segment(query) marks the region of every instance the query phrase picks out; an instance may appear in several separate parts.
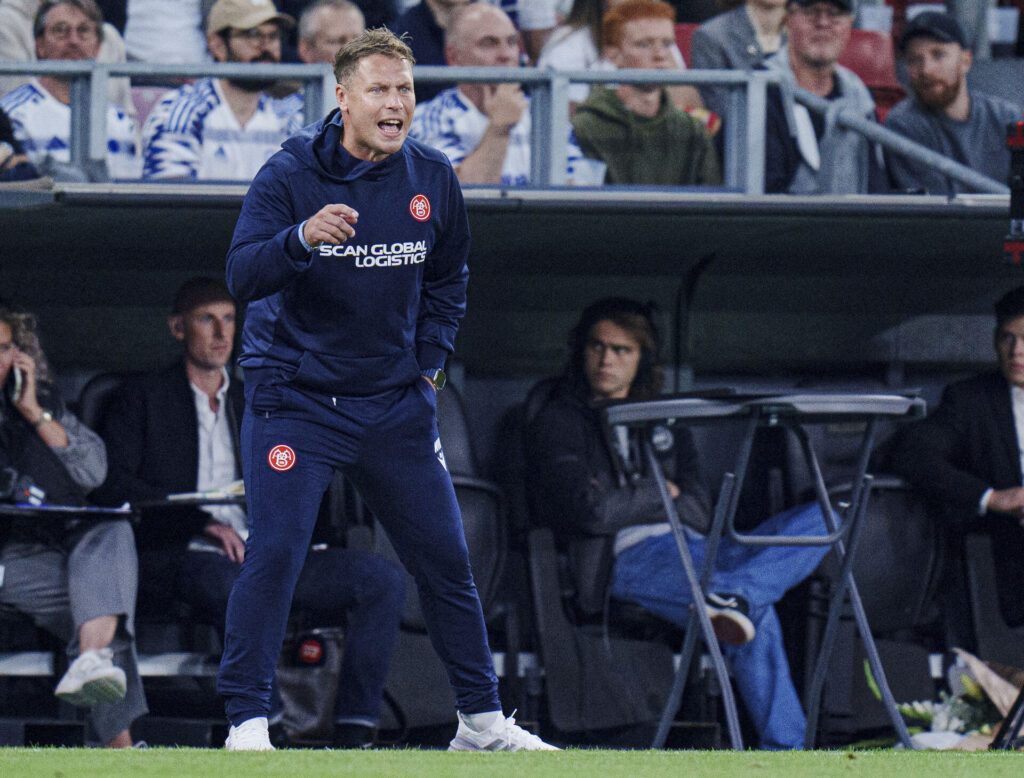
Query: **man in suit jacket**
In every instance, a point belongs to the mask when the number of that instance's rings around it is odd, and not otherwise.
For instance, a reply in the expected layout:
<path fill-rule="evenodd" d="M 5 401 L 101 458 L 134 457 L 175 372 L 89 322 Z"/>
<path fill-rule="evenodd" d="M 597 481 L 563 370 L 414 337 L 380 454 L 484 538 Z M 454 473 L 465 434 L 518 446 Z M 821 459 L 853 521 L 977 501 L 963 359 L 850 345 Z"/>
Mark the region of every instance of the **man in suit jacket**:
<path fill-rule="evenodd" d="M 110 504 L 164 499 L 174 493 L 223 489 L 240 478 L 239 433 L 244 401 L 242 383 L 231 378 L 226 368 L 233 347 L 236 307 L 223 280 L 193 277 L 179 289 L 169 323 L 172 335 L 184 344 L 184 357 L 164 370 L 130 380 L 112 400 L 99 428 L 111 454 L 107 480 L 95 494 L 97 500 Z M 369 744 L 379 718 L 384 684 L 401 617 L 403 583 L 397 567 L 377 556 L 349 549 L 317 547 L 309 551 L 293 600 L 294 606 L 321 619 L 321 624 L 346 623 L 345 646 L 335 708 L 335 747 L 351 747 Z M 206 505 L 199 507 L 171 506 L 145 510 L 137 534 L 141 552 L 140 601 L 170 579 L 178 596 L 192 606 L 198 618 L 223 628 L 229 594 L 244 558 L 250 529 L 245 510 L 241 505 Z M 284 709 L 276 692 L 271 718 L 279 718 Z"/>
<path fill-rule="evenodd" d="M 925 495 L 951 511 L 965 526 L 972 519 L 991 534 L 1000 609 L 1009 626 L 1024 626 L 1024 478 L 1022 474 L 1024 435 L 1024 287 L 1019 287 L 1004 295 L 995 305 L 996 323 L 994 342 L 999 369 L 948 385 L 937 408 L 924 420 L 907 428 L 894 448 L 892 466 Z"/>

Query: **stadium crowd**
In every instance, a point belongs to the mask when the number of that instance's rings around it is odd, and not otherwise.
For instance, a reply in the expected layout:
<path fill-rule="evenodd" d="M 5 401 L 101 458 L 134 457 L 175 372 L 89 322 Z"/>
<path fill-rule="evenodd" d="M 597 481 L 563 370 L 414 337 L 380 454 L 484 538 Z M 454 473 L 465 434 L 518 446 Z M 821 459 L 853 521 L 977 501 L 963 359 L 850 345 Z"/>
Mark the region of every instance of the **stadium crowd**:
<path fill-rule="evenodd" d="M 895 43 L 905 62 L 910 94 L 881 113 L 869 85 L 840 61 L 855 27 L 857 0 L 751 0 L 736 2 L 695 29 L 691 45 L 680 48 L 676 6 L 659 0 L 424 0 L 420 2 L 220 0 L 98 2 L 94 0 L 0 0 L 0 60 L 171 63 L 334 63 L 338 51 L 380 25 L 407 35 L 418 65 L 538 67 L 560 70 L 765 70 L 780 79 L 769 91 L 765 115 L 765 192 L 798 194 L 917 193 L 956 194 L 970 189 L 833 121 L 844 108 L 998 181 L 1010 169 L 1005 125 L 1022 118 L 1021 106 L 967 86 L 973 57 L 965 30 L 951 14 L 929 11 L 908 19 Z M 221 280 L 194 277 L 177 291 L 166 323 L 182 357 L 159 373 L 134 377 L 118 389 L 100 427 L 90 431 L 58 394 L 30 312 L 0 304 L 0 502 L 57 503 L 78 508 L 146 505 L 134 527 L 123 519 L 53 522 L 43 531 L 23 520 L 5 522 L 0 557 L 0 605 L 23 613 L 67 643 L 69 665 L 55 687 L 56 697 L 89 709 L 96 742 L 113 747 L 132 746 L 131 723 L 147 712 L 134 643 L 136 600 L 176 597 L 222 633 L 231 590 L 247 554 L 250 525 L 241 501 L 173 506 L 169 494 L 228 492 L 241 477 L 243 385 L 232 362 L 237 304 Z M 556 530 L 563 545 L 601 538 L 600 581 L 609 598 L 635 603 L 682 627 L 693 604 L 682 584 L 674 542 L 661 518 L 656 487 L 626 442 L 606 439 L 596 410 L 607 400 L 651 398 L 660 392 L 662 358 L 651 312 L 637 302 L 616 297 L 587 308 L 573 333 L 566 372 L 534 423 L 527 487 L 544 496 L 549 513 L 534 519 Z M 0 81 L 0 180 L 249 182 L 305 122 L 300 84 L 265 78 L 206 78 L 137 84 L 112 79 L 106 114 L 107 152 L 103 169 L 81 169 L 70 158 L 72 82 L 50 72 Z M 1021 429 L 1024 412 L 1024 290 L 1015 290 L 995 304 L 997 370 L 949 388 L 938 411 L 892 442 L 892 465 L 925 494 L 991 524 L 999 568 L 1000 605 L 1011 627 L 1024 623 L 1017 598 L 1024 550 Z M 725 127 L 739 121 L 723 88 L 614 82 L 569 87 L 565 180 L 577 184 L 722 187 Z M 380 556 L 342 547 L 313 547 L 297 574 L 294 608 L 345 631 L 345 651 L 331 710 L 334 748 L 372 747 L 402 613 L 404 586 L 398 567 Z M 705 607 L 713 617 L 762 748 L 799 748 L 805 724 L 774 603 L 814 571 L 824 548 L 751 553 L 723 546 Z M 408 137 L 444 155 L 461 185 L 529 186 L 534 145 L 529 89 L 517 83 L 440 82 L 417 88 Z M 702 480 L 694 441 L 682 433 L 659 452 L 673 464 L 669 485 L 690 528 L 693 555 L 702 557 L 712 498 Z M 761 516 L 763 532 L 813 535 L 821 521 L 819 509 L 792 506 L 782 514 Z M 277 680 L 269 687 L 271 737 L 286 744 Z M 793 98 L 794 87 L 829 101 L 829 115 L 820 115 Z M 145 107 L 135 99 L 142 88 L 160 90 L 159 98 Z M 297 239 L 310 252 L 323 242 L 307 240 L 301 223 Z M 616 480 L 623 462 L 633 477 Z M 992 439 L 1014 440 L 996 451 Z M 541 748 L 526 736 L 522 748 Z"/>
<path fill-rule="evenodd" d="M 699 24 L 680 25 L 674 4 L 615 0 L 513 0 L 358 3 L 347 0 L 271 3 L 194 0 L 171 10 L 160 0 L 124 2 L 6 0 L 0 4 L 0 60 L 180 63 L 330 63 L 336 50 L 368 26 L 385 25 L 408 38 L 418 65 L 499 66 L 534 65 L 551 70 L 700 69 L 768 70 L 781 80 L 769 90 L 765 120 L 765 192 L 798 194 L 905 193 L 953 194 L 974 189 L 890 148 L 884 148 L 832 119 L 840 109 L 875 123 L 1001 183 L 1008 165 L 1004 125 L 1021 116 L 1021 105 L 967 86 L 973 55 L 969 37 L 954 15 L 928 10 L 902 21 L 894 44 L 904 57 L 909 96 L 894 104 L 895 71 L 884 86 L 862 80 L 865 62 L 842 64 L 859 12 L 857 0 L 760 0 L 736 4 Z M 248 181 L 285 139 L 305 123 L 300 83 L 273 79 L 224 78 L 111 80 L 105 165 L 70 165 L 71 81 L 65 76 L 42 74 L 0 78 L 0 108 L 12 126 L 10 145 L 27 155 L 35 170 L 3 171 L 5 177 L 49 176 L 58 180 Z M 745 122 L 744 115 L 730 116 L 729 89 L 714 85 L 613 84 L 570 83 L 568 108 L 573 130 L 567 140 L 566 183 L 721 186 L 727 164 L 724 127 Z M 457 168 L 462 184 L 529 185 L 532 140 L 529 90 L 514 84 L 424 82 L 416 86 L 417 108 L 411 135 L 445 152 Z M 829 102 L 828 116 L 813 111 L 792 97 L 795 86 Z M 886 37 L 870 38 L 875 57 L 887 62 Z"/>

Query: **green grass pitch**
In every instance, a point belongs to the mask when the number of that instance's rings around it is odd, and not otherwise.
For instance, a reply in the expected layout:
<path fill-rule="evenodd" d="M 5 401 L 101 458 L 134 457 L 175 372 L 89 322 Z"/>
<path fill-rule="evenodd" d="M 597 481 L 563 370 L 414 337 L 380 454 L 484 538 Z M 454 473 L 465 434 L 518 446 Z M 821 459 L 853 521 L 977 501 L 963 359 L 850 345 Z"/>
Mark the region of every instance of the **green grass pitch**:
<path fill-rule="evenodd" d="M 405 749 L 371 751 L 287 750 L 259 753 L 230 753 L 219 750 L 183 748 L 158 748 L 117 751 L 90 748 L 0 748 L 0 777 L 43 776 L 50 778 L 166 776 L 195 776 L 199 778 L 225 778 L 277 776 L 284 778 L 311 778 L 315 776 L 414 776 L 418 778 L 457 778 L 461 776 L 494 776 L 498 778 L 564 778 L 574 776 L 585 778 L 646 778 L 691 776 L 733 778 L 780 776 L 784 778 L 815 778 L 831 776 L 897 776 L 901 778 L 954 778 L 958 776 L 1024 776 L 1024 754 L 999 752 L 812 751 L 808 752 L 656 751 L 626 751 L 571 749 L 560 752 L 535 752 L 481 754 Z"/>

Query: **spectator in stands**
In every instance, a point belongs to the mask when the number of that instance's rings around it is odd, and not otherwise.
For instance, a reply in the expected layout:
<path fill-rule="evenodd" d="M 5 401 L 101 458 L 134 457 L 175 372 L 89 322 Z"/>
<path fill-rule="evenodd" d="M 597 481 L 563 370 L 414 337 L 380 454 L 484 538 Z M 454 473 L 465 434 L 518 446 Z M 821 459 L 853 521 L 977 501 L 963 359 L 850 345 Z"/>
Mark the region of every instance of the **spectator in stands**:
<path fill-rule="evenodd" d="M 313 0 L 301 13 L 298 23 L 298 57 L 307 64 L 327 63 L 333 66 L 337 52 L 342 46 L 359 36 L 365 29 L 364 17 L 358 6 L 348 0 Z M 278 81 L 270 91 L 273 97 L 280 98 L 279 113 L 296 113 L 295 122 L 300 126 L 305 125 L 304 114 L 304 96 L 301 90 L 301 81 Z"/>
<path fill-rule="evenodd" d="M 197 63 L 209 60 L 203 29 L 203 20 L 213 4 L 213 0 L 97 0 L 107 21 L 122 33 L 128 60 L 156 63 Z"/>
<path fill-rule="evenodd" d="M 957 529 L 980 528 L 991 534 L 999 605 L 1006 623 L 1016 628 L 1024 625 L 1024 493 L 1022 469 L 1024 449 L 1024 287 L 1017 287 L 1003 296 L 994 306 L 995 318 L 994 344 L 998 368 L 946 386 L 939 405 L 922 421 L 904 428 L 894 446 L 891 463 L 894 470 L 908 479 L 916 489 L 946 510 Z"/>
<path fill-rule="evenodd" d="M 773 192 L 841 194 L 860 193 L 887 188 L 881 178 L 877 152 L 864 137 L 852 130 L 845 129 L 793 101 L 786 92 L 775 89 L 770 92 L 766 120 L 766 156 L 765 191 Z M 767 68 L 782 73 L 787 85 L 799 87 L 867 119 L 874 118 L 874 102 L 868 89 L 858 76 L 837 62 L 850 38 L 855 10 L 854 0 L 789 0 L 786 7 L 787 44 L 764 62 Z"/>
<path fill-rule="evenodd" d="M 398 36 L 408 35 L 408 43 L 413 53 L 417 65 L 431 65 L 438 66 L 448 64 L 445 54 L 446 44 L 445 30 L 447 29 L 452 12 L 456 9 L 468 4 L 474 0 L 421 0 L 398 17 L 390 28 Z M 416 87 L 418 103 L 425 103 L 453 85 L 447 82 L 432 82 L 420 81 Z"/>
<path fill-rule="evenodd" d="M 300 127 L 300 117 L 289 102 L 275 100 L 264 92 L 274 84 L 274 80 L 220 78 L 206 78 L 167 93 L 154 108 L 144 126 L 144 178 L 188 180 L 250 180 L 269 157 L 279 149 L 281 142 Z M 207 23 L 207 45 L 216 62 L 279 63 L 282 31 L 294 25 L 292 17 L 279 13 L 270 0 L 217 0 L 210 11 Z"/>
<path fill-rule="evenodd" d="M 71 78 L 53 75 L 36 78 L 0 99 L 0 108 L 8 114 L 17 137 L 31 160 L 41 172 L 59 178 L 79 179 L 89 175 L 99 178 L 111 177 L 117 179 L 137 178 L 139 174 L 137 128 L 132 118 L 112 103 L 107 106 L 107 143 L 106 172 L 82 171 L 69 167 L 70 154 L 71 111 L 70 106 Z M 94 0 L 54 0 L 41 4 L 34 20 L 35 52 L 38 60 L 94 60 L 100 44 L 103 32 L 102 18 Z"/>
<path fill-rule="evenodd" d="M 38 173 L 25 153 L 20 143 L 14 134 L 13 128 L 7 115 L 0 108 L 0 183 L 4 182 L 21 181 L 39 178 Z"/>
<path fill-rule="evenodd" d="M 653 84 L 622 84 L 613 89 L 596 84 L 587 99 L 575 113 L 572 122 L 581 149 L 586 156 L 603 161 L 607 166 L 606 183 L 678 185 L 698 184 L 721 185 L 721 177 L 716 152 L 703 124 L 674 106 L 664 86 Z M 674 65 L 671 50 L 674 45 L 674 9 L 666 3 L 653 0 L 629 0 L 606 14 L 603 25 L 604 49 L 608 58 L 619 68 L 642 69 L 672 69 Z"/>
<path fill-rule="evenodd" d="M 352 0 L 362 15 L 365 28 L 373 28 L 392 25 L 399 14 L 400 0 Z M 280 11 L 300 20 L 301 28 L 301 16 L 311 5 L 315 4 L 315 0 L 277 0 L 276 4 Z M 291 61 L 285 51 L 284 61 Z M 205 3 L 212 0 L 204 0 Z"/>
<path fill-rule="evenodd" d="M 521 34 L 525 54 L 530 62 L 536 62 L 547 37 L 555 27 L 558 20 L 556 12 L 556 0 L 489 0 L 487 1 L 505 11 Z"/>
<path fill-rule="evenodd" d="M 108 504 L 161 499 L 172 493 L 227 489 L 242 476 L 239 458 L 240 425 L 244 404 L 242 384 L 227 372 L 234 339 L 236 307 L 223 280 L 200 277 L 187 280 L 178 291 L 168 323 L 173 336 L 183 344 L 184 356 L 162 371 L 127 382 L 116 394 L 100 428 L 110 453 L 109 474 L 96 499 Z M 385 559 L 351 549 L 313 547 L 308 553 L 294 594 L 293 607 L 320 620 L 321 625 L 345 623 L 345 646 L 335 705 L 335 747 L 360 747 L 371 743 L 380 714 L 384 684 L 399 627 L 404 584 L 398 569 Z M 223 627 L 230 591 L 241 568 L 250 528 L 244 508 L 236 504 L 195 508 L 173 508 L 148 511 L 138 529 L 142 597 L 156 587 L 175 590 L 203 621 Z M 269 719 L 271 727 L 279 723 L 284 707 L 275 685 Z"/>
<path fill-rule="evenodd" d="M 203 22 L 214 4 L 214 0 L 118 0 L 98 0 L 106 18 L 123 32 L 130 59 L 152 62 L 199 62 L 210 59 L 203 28 Z M 396 0 L 356 0 L 354 4 L 360 13 L 360 23 L 372 26 L 389 24 L 396 16 Z M 277 0 L 276 5 L 281 13 L 297 19 L 317 2 L 308 0 Z M 296 49 L 299 40 L 286 36 L 282 41 L 282 61 L 322 61 L 318 59 L 304 60 Z M 290 35 L 290 30 L 282 31 Z"/>
<path fill-rule="evenodd" d="M 968 88 L 967 79 L 973 56 L 960 26 L 954 18 L 944 13 L 927 12 L 916 15 L 905 27 L 900 42 L 913 94 L 896 105 L 886 117 L 886 127 L 961 163 L 997 181 L 1007 181 L 1011 156 L 1006 144 L 1006 126 L 1023 118 L 1021 108 L 1008 101 Z M 922 190 L 934 194 L 953 194 L 974 190 L 922 164 L 888 151 L 887 165 L 894 187 L 905 190 Z"/>
<path fill-rule="evenodd" d="M 785 42 L 786 0 L 719 0 L 719 5 L 728 10 L 704 22 L 695 30 L 691 39 L 690 66 L 697 69 L 725 69 L 748 70 L 762 64 L 765 58 L 778 50 Z M 723 86 L 701 85 L 699 90 L 707 108 L 722 117 L 726 113 L 729 90 Z"/>
<path fill-rule="evenodd" d="M 623 0 L 575 0 L 564 24 L 553 31 L 545 43 L 536 66 L 560 70 L 615 70 L 615 65 L 604 53 L 602 47 L 602 23 L 605 14 L 622 4 Z M 703 102 L 695 87 L 682 85 L 669 87 L 669 92 L 676 106 L 681 109 L 702 108 Z M 574 83 L 569 85 L 570 115 L 574 112 L 577 105 L 585 100 L 590 90 L 590 84 Z M 675 68 L 685 70 L 687 66 L 673 37 L 671 52 Z"/>
<path fill-rule="evenodd" d="M 316 0 L 306 7 L 299 19 L 298 28 L 298 50 L 301 60 L 307 64 L 326 63 L 333 65 L 338 50 L 344 45 L 359 36 L 365 29 L 364 17 L 358 6 L 348 0 Z"/>
<path fill-rule="evenodd" d="M 0 0 L 0 60 L 27 62 L 36 60 L 33 22 L 41 4 L 41 0 Z M 125 45 L 117 29 L 109 23 L 103 23 L 101 42 L 95 58 L 97 63 L 118 63 L 126 61 Z M 114 78 L 109 81 L 109 95 L 111 101 L 135 119 L 135 112 L 130 93 L 130 80 L 126 78 Z M 0 75 L 0 97 L 31 80 L 30 75 Z"/>
<path fill-rule="evenodd" d="M 462 184 L 482 184 L 525 185 L 530 183 L 531 155 L 531 124 L 528 98 L 517 83 L 482 84 L 466 83 L 446 90 L 429 102 L 417 105 L 410 133 L 411 137 L 443 151 L 450 159 Z M 475 66 L 518 67 L 520 36 L 504 11 L 485 3 L 476 3 L 452 13 L 447 32 L 445 53 L 449 65 Z M 569 174 L 571 178 L 574 161 L 582 155 L 571 136 L 568 143 Z"/>
<path fill-rule="evenodd" d="M 662 376 L 657 335 L 649 307 L 624 298 L 608 298 L 588 306 L 570 337 L 571 356 L 562 380 L 526 431 L 529 451 L 528 487 L 537 495 L 543 521 L 552 528 L 563 547 L 604 537 L 603 554 L 588 554 L 594 565 L 573 572 L 581 588 L 607 585 L 611 598 L 636 603 L 669 621 L 685 627 L 692 602 L 673 534 L 666 520 L 657 482 L 639 454 L 636 439 L 605 436 L 599 409 L 604 401 L 654 399 L 660 391 Z M 806 721 L 793 685 L 774 602 L 813 571 L 826 550 L 822 547 L 740 546 L 724 538 L 720 548 L 704 606 L 734 670 L 739 691 L 756 726 L 762 748 L 800 748 L 803 742 Z M 696 448 L 687 427 L 659 428 L 652 439 L 670 480 L 668 487 L 684 522 L 687 545 L 699 571 L 705 555 L 705 534 L 710 526 L 711 498 L 701 479 Z M 798 507 L 764 521 L 756 531 L 760 534 L 824 535 L 824 523 L 817 505 Z"/>
<path fill-rule="evenodd" d="M 548 37 L 537 59 L 537 67 L 568 71 L 596 69 L 605 69 L 608 63 L 603 59 L 599 48 L 601 41 L 601 27 L 607 0 L 574 0 L 564 24 L 556 28 Z M 589 92 L 590 86 L 584 83 L 574 83 L 569 86 L 570 105 L 579 104 L 585 100 Z"/>
<path fill-rule="evenodd" d="M 133 636 L 138 562 L 131 527 L 126 520 L 36 518 L 5 520 L 0 560 L 0 606 L 28 614 L 36 624 L 67 642 L 70 665 L 54 690 L 57 697 L 72 704 L 91 708 L 90 721 L 100 742 L 111 747 L 131 747 L 130 724 L 147 711 L 135 657 Z M 0 471 L 0 501 L 86 506 L 86 493 L 104 479 L 107 455 L 101 439 L 68 411 L 55 389 L 46 359 L 40 347 L 35 317 L 0 305 Z"/>

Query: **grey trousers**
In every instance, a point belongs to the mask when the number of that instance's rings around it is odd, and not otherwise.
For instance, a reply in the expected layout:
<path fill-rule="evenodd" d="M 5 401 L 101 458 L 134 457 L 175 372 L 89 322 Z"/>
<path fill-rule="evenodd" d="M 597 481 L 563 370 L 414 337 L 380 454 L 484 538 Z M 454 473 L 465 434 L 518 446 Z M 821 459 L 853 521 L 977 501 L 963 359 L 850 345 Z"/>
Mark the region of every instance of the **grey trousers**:
<path fill-rule="evenodd" d="M 120 617 L 117 632 L 110 646 L 114 653 L 114 663 L 124 670 L 127 678 L 126 697 L 117 702 L 97 705 L 90 710 L 91 724 L 100 743 L 107 743 L 147 711 L 134 645 L 134 618 L 138 580 L 138 562 L 132 528 L 127 521 L 117 520 L 84 525 L 68 534 L 63 549 L 34 542 L 10 541 L 0 550 L 0 562 L 4 567 L 4 577 L 0 592 L 0 604 L 27 614 L 38 625 L 65 641 L 70 660 L 78 655 L 78 627 L 96 617 L 115 615 Z"/>

